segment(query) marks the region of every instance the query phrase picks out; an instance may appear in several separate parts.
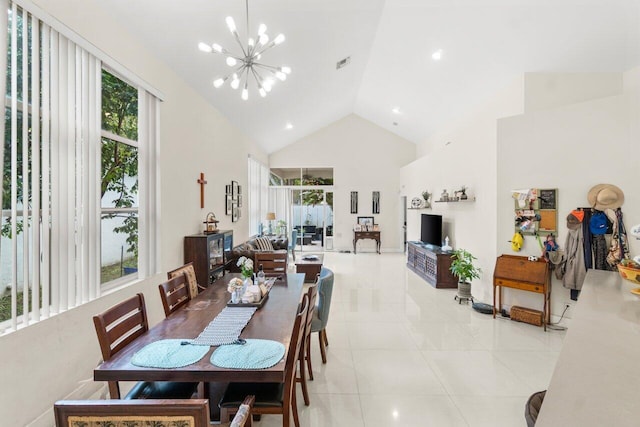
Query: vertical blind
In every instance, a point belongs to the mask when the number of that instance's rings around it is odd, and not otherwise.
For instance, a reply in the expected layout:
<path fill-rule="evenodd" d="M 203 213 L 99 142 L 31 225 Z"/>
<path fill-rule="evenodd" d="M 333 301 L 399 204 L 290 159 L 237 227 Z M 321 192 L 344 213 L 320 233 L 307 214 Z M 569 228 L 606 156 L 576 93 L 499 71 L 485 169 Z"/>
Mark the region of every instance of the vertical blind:
<path fill-rule="evenodd" d="M 268 202 L 269 172 L 269 168 L 265 165 L 250 156 L 248 159 L 248 170 L 249 174 L 248 178 L 249 186 L 249 230 L 250 234 L 257 234 L 260 229 L 260 224 L 265 220 L 268 207 Z"/>
<path fill-rule="evenodd" d="M 7 120 L 0 120 L 0 135 L 5 136 L 0 144 L 0 176 L 4 180 L 0 196 L 0 259 L 3 263 L 0 273 L 0 286 L 11 288 L 11 319 L 0 323 L 0 332 L 18 329 L 101 296 L 100 273 L 101 79 L 102 61 L 15 3 L 1 0 L 0 37 L 0 89 L 6 96 L 0 97 Z M 141 127 L 140 193 L 144 200 L 141 204 L 140 251 L 140 278 L 159 270 L 158 193 L 159 99 L 141 89 L 140 121 Z M 8 71 L 10 78 L 3 78 Z"/>

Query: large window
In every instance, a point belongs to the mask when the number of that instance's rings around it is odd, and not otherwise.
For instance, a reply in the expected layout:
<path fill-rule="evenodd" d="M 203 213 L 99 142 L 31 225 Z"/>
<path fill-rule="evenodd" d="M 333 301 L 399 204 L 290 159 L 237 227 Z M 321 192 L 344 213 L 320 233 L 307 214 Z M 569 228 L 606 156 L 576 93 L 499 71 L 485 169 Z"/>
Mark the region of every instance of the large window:
<path fill-rule="evenodd" d="M 159 263 L 158 220 L 158 141 L 159 99 L 150 93 L 144 83 L 133 83 L 130 75 L 125 79 L 115 69 L 127 71 L 66 28 L 49 26 L 45 20 L 11 2 L 7 13 L 0 14 L 0 68 L 7 71 L 7 80 L 0 79 L 0 108 L 5 111 L 5 120 L 0 122 L 0 175 L 2 182 L 0 199 L 0 333 L 12 331 L 95 299 L 108 289 L 157 272 Z"/>
<path fill-rule="evenodd" d="M 101 204 L 101 282 L 105 283 L 138 271 L 138 158 L 138 90 L 107 71 L 102 71 L 102 97 Z"/>

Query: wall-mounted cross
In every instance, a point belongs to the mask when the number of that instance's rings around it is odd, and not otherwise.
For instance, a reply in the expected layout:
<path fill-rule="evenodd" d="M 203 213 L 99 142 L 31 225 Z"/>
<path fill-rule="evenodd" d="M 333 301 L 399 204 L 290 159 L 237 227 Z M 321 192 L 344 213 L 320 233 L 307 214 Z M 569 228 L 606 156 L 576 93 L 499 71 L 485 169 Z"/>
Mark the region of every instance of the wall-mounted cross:
<path fill-rule="evenodd" d="M 207 182 L 204 178 L 204 173 L 200 173 L 200 177 L 197 181 L 198 184 L 200 184 L 200 201 L 201 209 L 204 208 L 204 185 L 208 183 Z"/>

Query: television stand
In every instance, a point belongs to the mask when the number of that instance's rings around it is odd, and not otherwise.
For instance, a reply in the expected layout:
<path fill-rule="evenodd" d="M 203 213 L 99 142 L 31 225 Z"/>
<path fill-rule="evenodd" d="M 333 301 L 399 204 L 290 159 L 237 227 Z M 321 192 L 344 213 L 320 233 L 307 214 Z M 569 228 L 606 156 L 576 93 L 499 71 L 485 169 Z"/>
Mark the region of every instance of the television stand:
<path fill-rule="evenodd" d="M 416 241 L 409 241 L 407 244 L 407 266 L 430 284 L 436 288 L 457 288 L 457 278 L 450 272 L 451 260 L 451 252 L 447 251 L 443 251 L 441 247 L 427 244 Z"/>

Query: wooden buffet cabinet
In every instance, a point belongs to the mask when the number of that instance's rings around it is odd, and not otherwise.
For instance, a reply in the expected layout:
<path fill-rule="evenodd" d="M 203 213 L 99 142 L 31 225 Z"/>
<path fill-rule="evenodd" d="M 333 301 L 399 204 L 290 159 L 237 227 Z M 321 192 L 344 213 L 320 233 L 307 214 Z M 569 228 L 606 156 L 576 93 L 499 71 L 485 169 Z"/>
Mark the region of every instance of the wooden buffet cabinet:
<path fill-rule="evenodd" d="M 376 251 L 379 255 L 380 253 L 381 242 L 380 237 L 380 231 L 354 231 L 353 246 L 355 255 L 357 253 L 356 248 L 356 244 L 358 240 L 371 239 L 376 241 Z"/>
<path fill-rule="evenodd" d="M 426 244 L 421 242 L 411 241 L 407 243 L 407 266 L 413 271 L 429 283 L 436 288 L 457 288 L 457 278 L 450 272 L 451 260 L 451 252 L 447 251 L 443 251 L 440 247 Z"/>
<path fill-rule="evenodd" d="M 233 231 L 229 230 L 220 230 L 215 233 L 190 235 L 184 237 L 184 263 L 193 262 L 193 264 L 198 284 L 202 286 L 207 286 L 215 281 L 224 275 L 225 267 L 229 259 L 231 251 L 233 247 Z"/>

